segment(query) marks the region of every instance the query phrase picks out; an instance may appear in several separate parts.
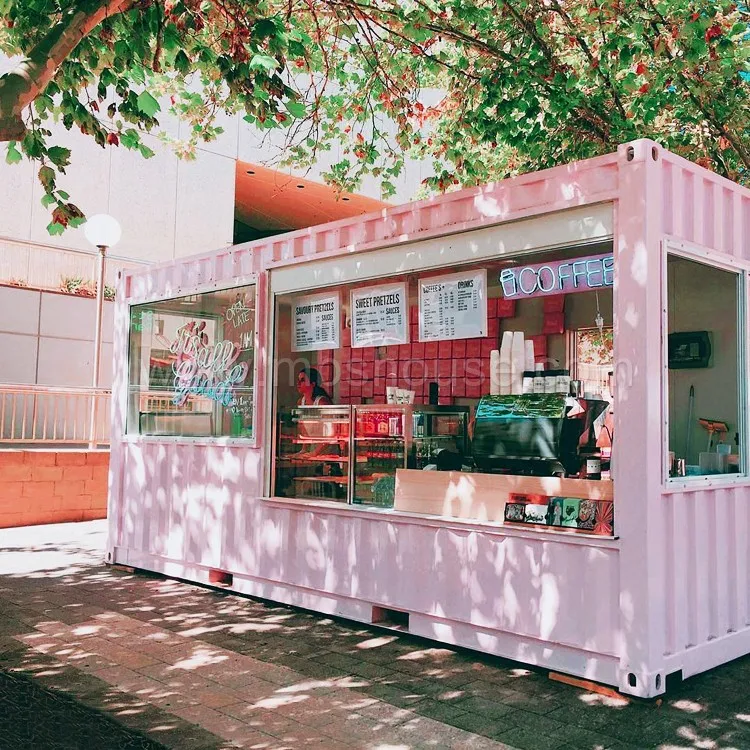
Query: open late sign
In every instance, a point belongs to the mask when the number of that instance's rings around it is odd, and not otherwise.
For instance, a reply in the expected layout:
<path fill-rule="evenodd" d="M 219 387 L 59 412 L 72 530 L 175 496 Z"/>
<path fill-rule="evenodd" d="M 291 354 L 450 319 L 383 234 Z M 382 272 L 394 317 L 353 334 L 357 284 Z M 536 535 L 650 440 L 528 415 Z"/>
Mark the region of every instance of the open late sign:
<path fill-rule="evenodd" d="M 499 279 L 505 299 L 518 299 L 585 291 L 601 288 L 612 287 L 614 275 L 614 260 L 612 254 L 603 255 L 504 269 L 500 272 Z"/>

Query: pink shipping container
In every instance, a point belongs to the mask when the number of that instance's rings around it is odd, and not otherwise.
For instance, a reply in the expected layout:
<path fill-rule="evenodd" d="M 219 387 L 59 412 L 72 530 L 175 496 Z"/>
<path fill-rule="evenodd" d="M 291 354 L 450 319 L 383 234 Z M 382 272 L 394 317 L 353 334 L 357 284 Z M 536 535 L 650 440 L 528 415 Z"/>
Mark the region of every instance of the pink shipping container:
<path fill-rule="evenodd" d="M 231 590 L 368 623 L 381 620 L 385 611 L 406 614 L 410 633 L 609 684 L 638 697 L 662 694 L 668 674 L 693 675 L 750 652 L 750 482 L 745 455 L 747 400 L 744 342 L 747 332 L 747 275 L 750 270 L 750 191 L 668 152 L 649 140 L 622 145 L 617 153 L 206 254 L 121 275 L 117 298 L 107 561 L 205 583 L 217 580 L 217 571 L 231 575 Z M 614 256 L 613 312 L 615 393 L 613 478 L 616 535 L 600 536 L 504 523 L 502 518 L 470 518 L 274 496 L 273 485 L 275 410 L 273 398 L 274 298 L 285 293 L 318 294 L 340 277 L 356 282 L 428 268 L 449 268 L 481 258 L 503 259 L 573 245 L 580 247 L 609 245 Z M 134 307 L 179 298 L 186 309 L 201 292 L 253 288 L 254 310 L 252 340 L 245 340 L 255 381 L 245 398 L 248 435 L 214 437 L 143 433 L 130 427 L 135 365 L 129 361 Z M 717 416 L 697 411 L 706 395 L 698 386 L 698 408 L 686 404 L 689 380 L 669 369 L 670 259 L 681 259 L 737 277 L 736 356 L 739 367 L 736 425 L 739 459 L 735 473 L 672 477 L 669 452 L 693 417 Z M 716 358 L 730 346 L 717 325 L 711 336 Z M 168 424 L 173 406 L 153 410 L 155 424 Z M 146 317 L 137 326 L 170 339 Z M 153 397 L 141 388 L 140 400 Z"/>

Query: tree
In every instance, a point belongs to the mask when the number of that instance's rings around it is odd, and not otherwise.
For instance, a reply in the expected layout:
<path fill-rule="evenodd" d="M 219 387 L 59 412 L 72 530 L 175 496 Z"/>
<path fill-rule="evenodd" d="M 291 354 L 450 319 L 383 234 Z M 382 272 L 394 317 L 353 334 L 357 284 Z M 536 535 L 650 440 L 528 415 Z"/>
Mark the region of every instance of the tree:
<path fill-rule="evenodd" d="M 179 147 L 187 157 L 198 140 L 217 136 L 216 112 L 241 113 L 259 129 L 286 128 L 288 159 L 304 166 L 337 141 L 344 143 L 342 157 L 325 176 L 341 189 L 352 189 L 365 173 L 380 178 L 385 196 L 391 193 L 406 156 L 432 160 L 435 172 L 425 188 L 445 191 L 455 184 L 474 184 L 613 150 L 621 142 L 646 136 L 733 179 L 747 182 L 750 166 L 748 103 L 748 11 L 745 6 L 711 0 L 448 0 L 9 0 L 0 0 L 0 51 L 24 56 L 14 71 L 0 79 L 0 140 L 8 141 L 7 160 L 19 161 L 23 154 L 39 161 L 45 203 L 53 208 L 52 232 L 83 219 L 54 181 L 71 159 L 68 150 L 51 143 L 46 122 L 52 115 L 92 136 L 103 147 L 124 146 L 151 155 L 140 133 L 159 129 L 160 101 L 171 100 L 173 109 L 192 124 L 192 139 Z M 431 107 L 425 103 L 426 88 L 442 92 Z"/>

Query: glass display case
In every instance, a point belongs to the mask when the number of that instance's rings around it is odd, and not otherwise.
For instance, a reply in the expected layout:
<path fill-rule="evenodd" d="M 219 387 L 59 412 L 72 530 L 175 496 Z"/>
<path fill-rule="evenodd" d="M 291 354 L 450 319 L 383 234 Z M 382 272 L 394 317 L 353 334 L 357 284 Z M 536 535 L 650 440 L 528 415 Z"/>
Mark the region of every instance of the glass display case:
<path fill-rule="evenodd" d="M 442 449 L 466 458 L 469 452 L 469 439 L 468 432 L 469 406 L 425 406 L 412 407 L 412 443 L 409 459 L 410 467 L 420 469 L 437 461 L 437 455 Z"/>
<path fill-rule="evenodd" d="M 354 406 L 354 427 L 352 495 L 352 503 L 388 507 L 394 504 L 396 471 L 400 468 L 422 468 L 437 461 L 437 454 L 444 449 L 456 456 L 465 457 L 468 452 L 468 429 L 469 407 L 449 406 L 396 405 L 378 406 Z"/>
<path fill-rule="evenodd" d="M 352 502 L 356 504 L 392 507 L 394 502 L 396 469 L 407 467 L 411 433 L 411 407 L 402 405 L 354 406 L 354 424 Z"/>
<path fill-rule="evenodd" d="M 282 411 L 278 414 L 274 479 L 274 493 L 276 497 L 314 498 L 381 507 L 392 507 L 394 502 L 396 471 L 400 468 L 422 468 L 431 463 L 438 463 L 437 454 L 443 450 L 460 457 L 467 456 L 469 408 L 457 406 L 363 405 L 359 406 L 320 406 L 298 407 Z"/>
<path fill-rule="evenodd" d="M 337 501 L 346 503 L 349 499 L 351 412 L 350 406 L 302 406 L 279 412 L 277 424 L 274 493 L 277 497 L 314 498 Z"/>

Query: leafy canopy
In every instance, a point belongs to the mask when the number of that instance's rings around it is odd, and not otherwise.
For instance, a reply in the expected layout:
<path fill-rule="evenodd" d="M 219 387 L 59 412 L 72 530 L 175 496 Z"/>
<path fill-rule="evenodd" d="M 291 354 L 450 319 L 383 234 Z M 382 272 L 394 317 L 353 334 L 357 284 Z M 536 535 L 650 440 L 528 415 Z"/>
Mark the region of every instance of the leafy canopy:
<path fill-rule="evenodd" d="M 732 179 L 747 183 L 750 166 L 748 103 L 748 8 L 741 4 L 703 0 L 268 0 L 0 0 L 0 52 L 26 57 L 14 74 L 0 78 L 0 140 L 8 141 L 6 160 L 14 163 L 25 155 L 40 162 L 39 177 L 46 193 L 42 201 L 53 209 L 50 232 L 84 219 L 55 181 L 71 160 L 69 150 L 53 143 L 47 123 L 50 116 L 93 137 L 100 146 L 133 148 L 147 158 L 153 153 L 140 137 L 144 131 L 159 132 L 163 101 L 191 126 L 188 140 L 173 144 L 181 155 L 191 157 L 197 142 L 218 136 L 217 113 L 239 113 L 258 129 L 284 128 L 287 160 L 305 166 L 341 142 L 341 157 L 324 176 L 340 189 L 354 189 L 366 173 L 379 179 L 385 196 L 392 194 L 406 157 L 432 161 L 435 176 L 425 181 L 427 191 L 480 183 L 613 150 L 621 142 L 646 136 Z"/>

